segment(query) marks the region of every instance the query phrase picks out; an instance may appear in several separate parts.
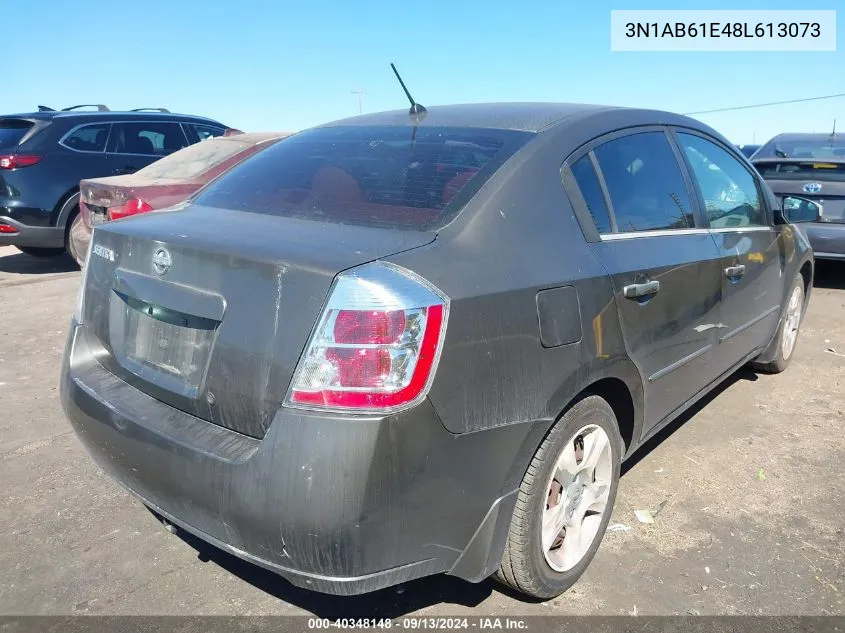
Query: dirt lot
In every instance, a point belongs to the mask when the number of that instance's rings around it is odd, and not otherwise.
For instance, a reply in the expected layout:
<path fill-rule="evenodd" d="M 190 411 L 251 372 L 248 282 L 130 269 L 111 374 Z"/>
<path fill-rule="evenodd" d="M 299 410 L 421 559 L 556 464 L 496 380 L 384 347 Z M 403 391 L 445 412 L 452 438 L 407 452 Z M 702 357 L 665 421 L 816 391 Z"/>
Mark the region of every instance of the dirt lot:
<path fill-rule="evenodd" d="M 193 541 L 186 542 L 166 532 L 147 511 L 95 469 L 63 418 L 57 398 L 57 373 L 79 277 L 67 261 L 40 262 L 9 248 L 0 248 L 0 480 L 3 490 L 0 501 L 0 614 L 301 614 L 394 617 L 410 613 L 483 615 L 574 614 L 845 614 L 845 478 L 842 465 L 845 461 L 845 264 L 821 269 L 791 369 L 776 377 L 743 371 L 726 382 L 721 390 L 647 446 L 622 478 L 613 522 L 630 526 L 630 530 L 609 533 L 588 573 L 566 596 L 545 604 L 524 602 L 490 582 L 473 585 L 445 577 L 427 579 L 364 597 L 339 599 L 294 589 L 279 578 Z M 638 524 L 633 510 L 664 504 L 653 525 Z"/>

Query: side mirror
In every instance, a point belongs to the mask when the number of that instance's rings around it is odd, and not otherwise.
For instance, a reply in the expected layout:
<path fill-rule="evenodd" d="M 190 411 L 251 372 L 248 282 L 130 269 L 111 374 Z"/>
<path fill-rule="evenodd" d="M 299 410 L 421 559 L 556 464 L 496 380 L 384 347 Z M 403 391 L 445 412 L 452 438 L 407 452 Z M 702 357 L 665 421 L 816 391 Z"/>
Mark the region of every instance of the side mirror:
<path fill-rule="evenodd" d="M 821 218 L 823 210 L 821 205 L 809 199 L 795 196 L 787 196 L 783 198 L 783 214 L 786 220 L 790 223 L 798 223 L 817 222 Z"/>

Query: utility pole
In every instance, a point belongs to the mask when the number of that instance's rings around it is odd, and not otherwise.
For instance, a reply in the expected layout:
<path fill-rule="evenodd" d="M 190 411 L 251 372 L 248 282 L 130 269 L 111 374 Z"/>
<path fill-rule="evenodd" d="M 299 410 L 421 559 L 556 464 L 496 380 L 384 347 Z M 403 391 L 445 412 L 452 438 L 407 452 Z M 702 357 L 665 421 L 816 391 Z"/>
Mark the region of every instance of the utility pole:
<path fill-rule="evenodd" d="M 356 94 L 358 98 L 358 114 L 361 115 L 362 113 L 362 105 L 363 97 L 366 93 L 364 89 L 351 90 L 351 94 Z"/>

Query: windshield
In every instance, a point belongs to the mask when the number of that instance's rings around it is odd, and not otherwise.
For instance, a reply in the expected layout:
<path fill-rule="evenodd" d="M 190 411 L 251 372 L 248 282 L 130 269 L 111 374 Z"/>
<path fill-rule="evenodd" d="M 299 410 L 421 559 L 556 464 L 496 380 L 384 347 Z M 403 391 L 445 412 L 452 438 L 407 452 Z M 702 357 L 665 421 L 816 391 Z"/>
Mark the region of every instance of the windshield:
<path fill-rule="evenodd" d="M 776 158 L 822 160 L 845 161 L 845 137 L 829 135 L 819 135 L 815 137 L 775 139 L 766 144 L 754 155 L 754 159 L 769 158 Z"/>
<path fill-rule="evenodd" d="M 507 158 L 534 134 L 518 131 L 466 128 L 383 126 L 318 127 L 298 133 L 242 162 L 201 193 L 193 202 L 202 205 L 332 222 L 430 230 L 447 222 Z"/>
<path fill-rule="evenodd" d="M 157 179 L 188 180 L 197 176 L 240 152 L 252 147 L 254 143 L 245 142 L 231 138 L 212 138 L 191 145 L 158 160 L 136 172 L 136 176 L 147 179 Z"/>
<path fill-rule="evenodd" d="M 16 147 L 25 134 L 29 131 L 33 124 L 31 121 L 12 119 L 0 119 L 0 148 L 9 148 Z"/>

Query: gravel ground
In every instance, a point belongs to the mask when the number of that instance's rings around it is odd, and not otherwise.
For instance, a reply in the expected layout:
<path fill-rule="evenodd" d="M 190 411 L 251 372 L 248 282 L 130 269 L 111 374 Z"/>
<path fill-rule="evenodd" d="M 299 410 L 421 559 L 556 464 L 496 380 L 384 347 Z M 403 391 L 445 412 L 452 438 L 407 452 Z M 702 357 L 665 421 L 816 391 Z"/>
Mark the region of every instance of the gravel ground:
<path fill-rule="evenodd" d="M 57 373 L 80 274 L 67 259 L 38 261 L 9 248 L 0 248 L 0 402 L 0 478 L 4 492 L 0 499 L 0 614 L 293 615 L 396 617 L 407 614 L 448 615 L 700 614 L 845 615 L 845 477 L 841 468 L 845 457 L 845 264 L 822 266 L 791 369 L 774 377 L 741 371 L 682 419 L 652 441 L 626 466 L 612 520 L 631 529 L 608 533 L 594 562 L 579 583 L 564 596 L 546 603 L 525 602 L 491 582 L 474 585 L 446 577 L 434 577 L 362 597 L 340 599 L 295 589 L 278 577 L 197 542 L 169 535 L 154 517 L 94 467 L 64 419 L 57 397 Z M 638 523 L 633 510 L 661 508 L 653 526 Z"/>

